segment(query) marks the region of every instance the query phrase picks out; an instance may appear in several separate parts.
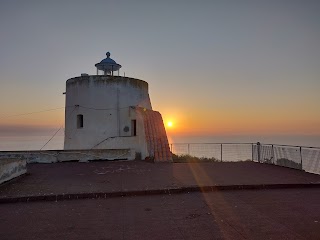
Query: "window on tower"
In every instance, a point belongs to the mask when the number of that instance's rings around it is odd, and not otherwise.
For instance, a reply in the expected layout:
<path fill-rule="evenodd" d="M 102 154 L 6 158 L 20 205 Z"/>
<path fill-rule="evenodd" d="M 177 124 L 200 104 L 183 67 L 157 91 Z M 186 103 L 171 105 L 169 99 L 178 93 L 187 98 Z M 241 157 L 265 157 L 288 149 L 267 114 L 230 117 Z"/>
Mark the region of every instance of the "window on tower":
<path fill-rule="evenodd" d="M 77 115 L 77 128 L 83 128 L 83 116 L 84 115 L 81 114 Z"/>
<path fill-rule="evenodd" d="M 137 131 L 136 126 L 136 120 L 131 120 L 131 136 L 136 136 L 137 134 L 137 132 L 136 129 Z"/>

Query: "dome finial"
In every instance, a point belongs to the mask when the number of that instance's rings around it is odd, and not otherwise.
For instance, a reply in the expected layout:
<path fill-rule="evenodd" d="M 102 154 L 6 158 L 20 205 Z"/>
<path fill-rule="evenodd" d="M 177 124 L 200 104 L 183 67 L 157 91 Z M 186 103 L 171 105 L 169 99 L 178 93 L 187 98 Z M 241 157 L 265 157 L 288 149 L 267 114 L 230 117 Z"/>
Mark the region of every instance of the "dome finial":
<path fill-rule="evenodd" d="M 110 58 L 110 54 L 111 56 L 110 52 L 107 52 L 106 54 L 107 58 Z"/>

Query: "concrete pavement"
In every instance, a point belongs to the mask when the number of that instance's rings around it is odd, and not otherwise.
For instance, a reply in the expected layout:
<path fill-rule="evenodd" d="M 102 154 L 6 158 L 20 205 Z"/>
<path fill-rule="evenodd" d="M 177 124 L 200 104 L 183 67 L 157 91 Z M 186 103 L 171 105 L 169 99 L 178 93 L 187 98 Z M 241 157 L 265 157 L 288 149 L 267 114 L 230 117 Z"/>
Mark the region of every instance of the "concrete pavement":
<path fill-rule="evenodd" d="M 320 239 L 320 205 L 319 201 L 320 189 L 277 189 L 271 190 L 254 191 L 250 190 L 203 193 L 189 193 L 170 195 L 144 196 L 102 199 L 89 199 L 53 202 L 37 202 L 0 204 L 0 239 L 6 240 L 19 239 L 75 239 L 79 240 L 92 239 L 153 239 L 157 240 L 170 239 L 199 239 L 203 240 L 212 239 L 305 239 Z"/>
<path fill-rule="evenodd" d="M 217 190 L 243 188 L 280 188 L 294 186 L 315 186 L 320 184 L 320 175 L 311 174 L 297 170 L 266 164 L 262 164 L 251 162 L 221 163 L 167 163 L 155 164 L 142 161 L 120 161 L 116 162 L 102 161 L 98 162 L 82 163 L 75 162 L 48 164 L 28 164 L 28 175 L 22 177 L 0 186 L 0 202 L 6 199 L 12 200 L 23 197 L 30 200 L 34 197 L 38 197 L 33 200 L 41 200 L 40 196 L 47 196 L 47 200 L 56 200 L 55 196 L 59 195 L 61 197 L 69 194 L 76 195 L 93 193 L 104 194 L 109 194 L 109 196 L 115 196 L 130 195 L 130 191 L 135 195 L 159 193 L 163 193 L 169 190 L 179 192 L 181 189 L 186 191 L 208 190 L 216 188 Z M 91 195 L 86 195 L 89 198 L 95 197 Z"/>
<path fill-rule="evenodd" d="M 290 239 L 320 239 L 320 176 L 288 168 L 251 162 L 225 163 L 166 163 L 156 164 L 139 161 L 120 161 L 114 162 L 103 161 L 99 162 L 81 163 L 76 162 L 47 164 L 28 164 L 28 174 L 6 183 L 0 186 L 0 239 L 140 239 Z M 68 196 L 74 196 L 73 200 L 63 201 Z M 221 191 L 230 189 L 243 189 L 236 191 Z M 74 200 L 77 196 L 82 199 Z M 95 192 L 102 195 L 95 196 Z"/>

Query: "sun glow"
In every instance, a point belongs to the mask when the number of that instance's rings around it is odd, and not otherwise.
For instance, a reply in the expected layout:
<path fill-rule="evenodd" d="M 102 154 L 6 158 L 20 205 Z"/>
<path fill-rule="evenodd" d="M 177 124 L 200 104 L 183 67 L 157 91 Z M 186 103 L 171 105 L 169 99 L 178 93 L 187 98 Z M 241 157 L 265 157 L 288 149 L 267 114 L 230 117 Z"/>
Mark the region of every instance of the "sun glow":
<path fill-rule="evenodd" d="M 174 124 L 170 121 L 169 122 L 168 120 L 167 125 L 170 129 L 173 125 Z"/>

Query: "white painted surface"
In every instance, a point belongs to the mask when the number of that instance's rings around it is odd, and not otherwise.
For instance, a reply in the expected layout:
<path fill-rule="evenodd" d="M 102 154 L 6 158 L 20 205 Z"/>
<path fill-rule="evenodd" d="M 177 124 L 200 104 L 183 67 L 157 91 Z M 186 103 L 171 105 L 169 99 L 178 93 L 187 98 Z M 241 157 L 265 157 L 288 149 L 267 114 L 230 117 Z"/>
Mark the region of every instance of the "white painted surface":
<path fill-rule="evenodd" d="M 151 104 L 148 91 L 148 83 L 144 81 L 136 79 L 117 76 L 95 75 L 93 76 L 83 76 L 69 79 L 66 84 L 66 102 L 65 125 L 65 140 L 64 149 L 102 149 L 106 148 L 113 149 L 134 149 L 137 153 L 141 153 L 142 160 L 148 156 L 144 131 L 143 119 L 135 110 L 135 106 L 152 110 Z M 137 136 L 132 136 L 131 131 L 131 120 L 137 120 Z M 77 115 L 83 114 L 83 128 L 77 128 Z"/>

